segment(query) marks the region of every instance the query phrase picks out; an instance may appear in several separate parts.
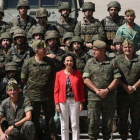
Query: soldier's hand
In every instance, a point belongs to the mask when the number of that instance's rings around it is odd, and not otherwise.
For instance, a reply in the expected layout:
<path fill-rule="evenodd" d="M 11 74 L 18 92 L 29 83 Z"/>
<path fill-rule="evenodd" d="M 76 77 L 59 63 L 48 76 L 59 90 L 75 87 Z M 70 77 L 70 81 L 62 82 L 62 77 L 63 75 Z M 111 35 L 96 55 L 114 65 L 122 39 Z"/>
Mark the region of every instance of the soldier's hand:
<path fill-rule="evenodd" d="M 5 132 L 8 136 L 10 133 L 14 128 L 13 124 L 12 126 L 9 126 L 7 130 Z"/>
<path fill-rule="evenodd" d="M 52 54 L 48 54 L 47 56 L 53 59 L 57 58 L 56 57 L 56 55 Z"/>
<path fill-rule="evenodd" d="M 2 136 L 1 137 L 0 136 L 1 140 L 7 140 L 8 139 L 8 135 L 4 133 L 0 135 Z"/>
<path fill-rule="evenodd" d="M 81 112 L 84 108 L 83 103 L 80 103 L 79 112 Z"/>
<path fill-rule="evenodd" d="M 92 43 L 86 43 L 86 47 L 90 49 L 94 48 L 93 47 Z"/>
<path fill-rule="evenodd" d="M 58 113 L 61 113 L 60 105 L 58 104 L 57 105 L 56 103 L 55 108 Z"/>
<path fill-rule="evenodd" d="M 134 92 L 134 88 L 132 86 L 128 85 L 128 94 L 132 94 Z"/>
<path fill-rule="evenodd" d="M 105 98 L 109 91 L 107 90 L 109 89 L 99 89 L 100 93 L 100 95 L 99 93 L 100 98 Z"/>

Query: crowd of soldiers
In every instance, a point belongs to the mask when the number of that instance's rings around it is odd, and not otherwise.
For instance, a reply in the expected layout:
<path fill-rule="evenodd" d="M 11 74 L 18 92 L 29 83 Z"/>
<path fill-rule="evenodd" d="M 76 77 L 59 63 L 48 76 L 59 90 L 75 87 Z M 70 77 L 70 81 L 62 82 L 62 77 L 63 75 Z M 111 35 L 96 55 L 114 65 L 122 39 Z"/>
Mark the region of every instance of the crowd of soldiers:
<path fill-rule="evenodd" d="M 38 140 L 40 137 L 40 124 L 39 122 L 41 109 L 43 110 L 46 122 L 44 134 L 46 139 L 55 140 L 56 138 L 56 124 L 54 120 L 55 113 L 54 96 L 54 86 L 55 74 L 62 69 L 62 62 L 61 62 L 63 54 L 69 52 L 73 54 L 76 60 L 76 67 L 83 75 L 85 95 L 86 102 L 84 104 L 85 109 L 88 109 L 88 122 L 86 117 L 80 117 L 81 131 L 88 131 L 88 133 L 90 140 L 97 140 L 99 133 L 99 126 L 100 114 L 102 114 L 102 132 L 104 140 L 109 140 L 112 131 L 117 132 L 118 117 L 119 115 L 119 130 L 122 140 L 127 140 L 128 134 L 128 119 L 130 116 L 130 132 L 132 135 L 132 140 L 137 140 L 139 135 L 140 121 L 140 94 L 139 90 L 140 84 L 140 56 L 139 46 L 140 38 L 140 26 L 135 23 L 135 11 L 131 9 L 127 9 L 124 14 L 124 16 L 120 16 L 119 13 L 121 7 L 120 3 L 116 1 L 112 1 L 106 6 L 109 13 L 101 22 L 92 16 L 95 11 L 95 4 L 91 2 L 85 2 L 82 6 L 82 11 L 85 17 L 80 21 L 70 17 L 71 9 L 71 5 L 67 2 L 63 2 L 58 5 L 58 10 L 61 14 L 60 20 L 51 24 L 47 21 L 48 13 L 45 8 L 39 8 L 36 12 L 36 20 L 27 14 L 30 7 L 28 0 L 19 0 L 17 4 L 17 9 L 20 14 L 9 23 L 2 20 L 4 16 L 4 10 L 0 6 L 0 88 L 0 102 L 2 102 L 2 107 L 7 109 L 6 103 L 2 101 L 10 97 L 6 92 L 6 90 L 11 78 L 13 78 L 17 81 L 19 90 L 19 95 L 24 97 L 27 96 L 33 108 L 32 113 L 32 118 L 35 128 L 35 135 L 32 128 L 30 133 L 34 134 L 34 138 L 30 136 L 25 139 L 30 139 Z M 11 118 L 9 125 L 13 125 L 16 129 L 16 122 L 15 118 Z M 0 108 L 0 120 L 2 120 L 3 115 Z M 1 126 L 0 135 L 4 133 Z M 18 139 L 15 134 L 14 139 Z M 4 140 L 8 139 L 6 135 Z"/>

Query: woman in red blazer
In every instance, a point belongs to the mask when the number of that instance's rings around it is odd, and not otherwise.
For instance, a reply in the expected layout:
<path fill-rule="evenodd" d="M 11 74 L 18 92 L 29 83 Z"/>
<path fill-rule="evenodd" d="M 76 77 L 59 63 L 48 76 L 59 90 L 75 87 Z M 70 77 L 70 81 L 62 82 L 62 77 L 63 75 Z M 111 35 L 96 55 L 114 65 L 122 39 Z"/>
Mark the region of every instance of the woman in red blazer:
<path fill-rule="evenodd" d="M 83 108 L 83 102 L 85 101 L 84 96 L 84 86 L 81 73 L 80 71 L 76 70 L 76 64 L 74 56 L 70 53 L 66 53 L 62 58 L 62 61 L 64 69 L 56 73 L 55 86 L 54 93 L 54 97 L 55 101 L 56 111 L 60 113 L 61 128 L 61 132 L 62 140 L 69 140 L 69 115 L 71 119 L 72 132 L 72 136 L 73 140 L 79 140 L 79 110 L 80 112 Z"/>

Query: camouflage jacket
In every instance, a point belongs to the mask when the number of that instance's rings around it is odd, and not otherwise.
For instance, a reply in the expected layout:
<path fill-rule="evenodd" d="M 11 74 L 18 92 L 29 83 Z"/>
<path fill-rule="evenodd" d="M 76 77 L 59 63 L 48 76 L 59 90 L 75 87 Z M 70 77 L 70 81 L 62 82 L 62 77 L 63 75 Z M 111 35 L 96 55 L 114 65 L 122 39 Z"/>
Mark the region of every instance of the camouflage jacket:
<path fill-rule="evenodd" d="M 27 95 L 31 101 L 45 101 L 45 100 L 49 101 L 53 101 L 54 87 L 54 78 L 53 78 L 55 74 L 56 68 L 54 62 L 51 58 L 47 57 L 43 57 L 45 58 L 41 61 L 41 63 L 36 62 L 35 57 L 31 57 L 33 58 L 28 59 L 23 65 L 21 73 L 21 79 L 26 79 L 27 81 Z"/>
<path fill-rule="evenodd" d="M 21 96 L 19 96 L 18 102 L 16 104 L 16 110 L 15 112 L 12 106 L 10 97 L 6 99 L 1 103 L 0 108 L 0 117 L 6 117 L 7 122 L 8 120 L 8 125 L 10 126 L 19 121 L 25 117 L 25 113 L 29 111 L 32 111 L 33 109 L 33 107 L 32 107 L 30 102 L 29 99 Z"/>
<path fill-rule="evenodd" d="M 105 36 L 103 28 L 101 23 L 98 19 L 92 18 L 92 20 L 89 24 L 83 17 L 83 20 L 78 22 L 75 27 L 74 34 L 78 36 L 82 36 L 81 37 L 85 42 L 86 43 L 91 43 L 92 41 L 93 36 L 100 35 L 100 36 L 102 39 L 103 41 L 105 37 Z"/>
<path fill-rule="evenodd" d="M 88 60 L 84 69 L 83 78 L 89 78 L 94 85 L 99 89 L 104 89 L 108 87 L 114 79 L 122 77 L 121 76 L 121 75 L 118 68 L 115 66 L 115 62 L 111 58 L 107 57 L 106 58 L 102 63 L 99 63 L 94 57 Z M 108 95 L 104 98 L 101 98 L 95 93 L 96 92 L 88 88 L 88 100 L 99 101 L 114 101 L 115 97 L 115 91 L 113 90 L 107 94 Z"/>
<path fill-rule="evenodd" d="M 18 16 L 14 18 L 11 22 L 11 25 L 14 26 L 18 26 L 22 29 L 27 33 L 30 29 L 32 26 L 36 24 L 36 20 L 32 17 L 28 15 L 27 14 L 27 18 L 25 22 L 20 20 L 19 14 Z"/>
<path fill-rule="evenodd" d="M 125 19 L 124 16 L 118 16 L 118 18 L 114 20 L 108 16 L 104 18 L 101 22 L 105 32 L 105 42 L 109 45 L 113 45 L 113 40 L 119 27 L 125 23 Z"/>
<path fill-rule="evenodd" d="M 11 25 L 4 21 L 1 21 L 0 28 L 0 37 L 2 33 L 10 31 L 11 26 L 9 26 Z"/>

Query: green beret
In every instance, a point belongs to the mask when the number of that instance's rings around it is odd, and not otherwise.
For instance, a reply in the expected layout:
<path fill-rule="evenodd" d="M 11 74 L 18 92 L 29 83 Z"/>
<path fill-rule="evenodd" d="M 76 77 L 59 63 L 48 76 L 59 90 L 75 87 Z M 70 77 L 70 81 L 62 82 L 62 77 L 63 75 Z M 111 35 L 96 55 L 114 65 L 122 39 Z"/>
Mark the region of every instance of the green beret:
<path fill-rule="evenodd" d="M 43 40 L 34 40 L 32 46 L 32 47 L 36 49 L 45 48 L 45 41 Z"/>
<path fill-rule="evenodd" d="M 126 16 L 130 15 L 135 14 L 134 10 L 133 10 L 129 8 L 129 9 L 126 10 L 125 13 Z"/>
<path fill-rule="evenodd" d="M 16 80 L 13 78 L 11 78 L 8 83 L 6 88 L 7 90 L 10 89 L 14 89 L 18 88 L 18 84 Z"/>
<path fill-rule="evenodd" d="M 133 42 L 127 38 L 126 38 L 123 43 L 123 45 L 133 45 Z"/>
<path fill-rule="evenodd" d="M 106 43 L 100 40 L 97 40 L 93 42 L 93 46 L 100 49 L 105 49 L 106 47 Z"/>

